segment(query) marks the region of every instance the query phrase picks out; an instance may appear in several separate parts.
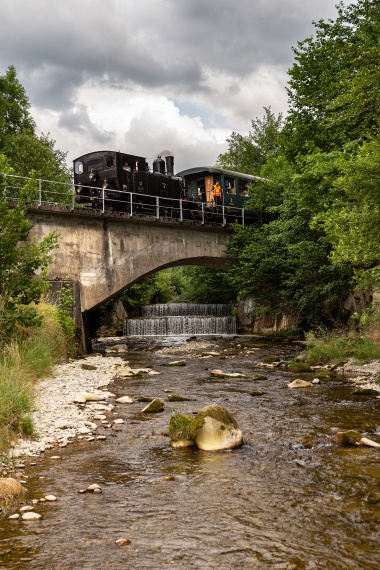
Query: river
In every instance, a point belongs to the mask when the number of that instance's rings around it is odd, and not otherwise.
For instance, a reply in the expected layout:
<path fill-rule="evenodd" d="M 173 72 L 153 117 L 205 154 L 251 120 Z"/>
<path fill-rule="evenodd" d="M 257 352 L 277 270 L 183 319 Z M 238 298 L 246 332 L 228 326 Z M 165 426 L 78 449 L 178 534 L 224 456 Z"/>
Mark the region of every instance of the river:
<path fill-rule="evenodd" d="M 129 394 L 135 403 L 117 407 L 117 416 L 126 422 L 114 429 L 99 426 L 98 431 L 108 436 L 106 441 L 76 442 L 64 449 L 52 450 L 24 468 L 29 477 L 25 502 L 51 493 L 58 497 L 57 503 L 39 503 L 38 510 L 44 517 L 38 522 L 3 520 L 0 544 L 0 569 L 34 570 L 195 569 L 377 570 L 380 566 L 380 451 L 366 447 L 344 448 L 337 445 L 333 430 L 357 429 L 380 443 L 380 399 L 354 396 L 351 384 L 344 378 L 328 378 L 309 388 L 291 390 L 287 386 L 297 375 L 281 367 L 263 367 L 261 362 L 274 355 L 285 361 L 291 359 L 300 346 L 290 343 L 244 348 L 244 341 L 237 339 L 215 342 L 213 348 L 220 356 L 183 355 L 177 350 L 160 352 L 135 345 L 127 357 L 132 366 L 152 366 L 160 375 L 118 379 L 106 387 L 118 396 Z M 238 422 L 245 438 L 241 448 L 224 452 L 204 452 L 194 448 L 174 449 L 170 447 L 167 432 L 172 411 L 192 413 L 211 403 L 225 406 Z M 165 411 L 158 414 L 143 414 L 141 397 L 160 397 L 165 403 Z M 212 378 L 209 372 L 214 368 L 244 373 L 248 378 Z M 100 485 L 102 493 L 79 493 L 93 483 Z M 184 367 L 165 366 L 180 356 L 188 362 Z M 186 397 L 188 401 L 168 402 L 168 394 Z M 128 538 L 124 546 L 118 546 L 115 541 Z"/>

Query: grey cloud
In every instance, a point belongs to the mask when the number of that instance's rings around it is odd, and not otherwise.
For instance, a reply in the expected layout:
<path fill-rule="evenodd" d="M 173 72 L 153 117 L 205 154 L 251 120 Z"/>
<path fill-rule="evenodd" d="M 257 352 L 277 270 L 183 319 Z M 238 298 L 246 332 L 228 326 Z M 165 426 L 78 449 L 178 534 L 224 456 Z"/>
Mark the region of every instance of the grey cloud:
<path fill-rule="evenodd" d="M 115 133 L 101 130 L 94 125 L 88 115 L 87 110 L 83 104 L 68 112 L 60 114 L 58 126 L 67 130 L 72 133 L 76 133 L 87 138 L 90 136 L 96 146 L 96 144 L 102 146 L 110 143 L 111 145 L 115 137 Z"/>

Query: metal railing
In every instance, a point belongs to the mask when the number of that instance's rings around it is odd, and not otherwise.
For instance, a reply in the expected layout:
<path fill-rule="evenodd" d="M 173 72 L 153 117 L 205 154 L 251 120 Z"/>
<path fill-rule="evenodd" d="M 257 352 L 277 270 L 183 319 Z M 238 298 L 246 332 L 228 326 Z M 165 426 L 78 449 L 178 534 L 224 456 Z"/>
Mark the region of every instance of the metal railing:
<path fill-rule="evenodd" d="M 77 186 L 77 192 L 73 183 L 59 182 L 6 174 L 3 189 L 3 195 L 5 200 L 17 200 L 23 188 L 28 184 L 28 190 L 35 195 L 34 203 L 38 208 L 45 204 L 67 206 L 72 210 L 95 210 L 105 213 L 109 211 L 123 213 L 130 217 L 149 216 L 156 220 L 169 219 L 175 220 L 180 223 L 187 219 L 203 225 L 209 223 L 217 223 L 223 227 L 235 221 L 244 226 L 246 222 L 245 209 L 227 205 L 212 206 L 212 203 L 198 202 L 191 199 L 176 199 L 114 189 L 89 186 Z"/>

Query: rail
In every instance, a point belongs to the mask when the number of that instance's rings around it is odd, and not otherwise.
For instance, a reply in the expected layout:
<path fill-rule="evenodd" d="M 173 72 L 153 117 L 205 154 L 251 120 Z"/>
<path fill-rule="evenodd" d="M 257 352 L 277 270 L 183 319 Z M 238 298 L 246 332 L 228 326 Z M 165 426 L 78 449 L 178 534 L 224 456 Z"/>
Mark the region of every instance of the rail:
<path fill-rule="evenodd" d="M 72 183 L 45 180 L 9 174 L 5 174 L 5 182 L 3 186 L 3 196 L 5 200 L 14 201 L 19 199 L 22 189 L 28 186 L 28 191 L 34 195 L 34 203 L 39 207 L 46 204 L 68 206 L 72 210 L 97 210 L 103 213 L 110 211 L 123 213 L 129 217 L 138 216 L 151 216 L 154 220 L 171 219 L 181 223 L 186 219 L 202 225 L 209 223 L 216 223 L 222 227 L 234 222 L 244 225 L 251 222 L 244 209 L 228 205 L 220 205 L 216 206 L 211 203 L 199 202 L 184 198 L 180 199 L 145 194 L 109 188 L 101 188 L 90 186 L 76 186 Z"/>

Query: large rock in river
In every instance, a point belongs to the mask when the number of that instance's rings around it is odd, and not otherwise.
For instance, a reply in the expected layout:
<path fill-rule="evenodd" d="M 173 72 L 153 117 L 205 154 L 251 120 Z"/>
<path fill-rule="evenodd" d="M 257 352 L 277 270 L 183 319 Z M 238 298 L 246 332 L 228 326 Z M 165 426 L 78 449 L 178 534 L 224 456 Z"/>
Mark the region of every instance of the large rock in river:
<path fill-rule="evenodd" d="M 207 451 L 216 451 L 234 448 L 240 446 L 243 442 L 243 438 L 242 433 L 236 421 L 226 409 L 217 405 L 209 405 L 204 408 L 197 414 L 197 418 L 204 420 L 202 425 L 197 431 L 195 442 L 198 448 Z"/>

